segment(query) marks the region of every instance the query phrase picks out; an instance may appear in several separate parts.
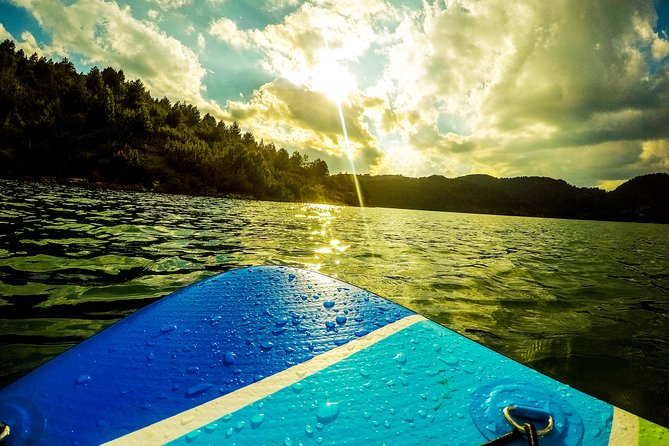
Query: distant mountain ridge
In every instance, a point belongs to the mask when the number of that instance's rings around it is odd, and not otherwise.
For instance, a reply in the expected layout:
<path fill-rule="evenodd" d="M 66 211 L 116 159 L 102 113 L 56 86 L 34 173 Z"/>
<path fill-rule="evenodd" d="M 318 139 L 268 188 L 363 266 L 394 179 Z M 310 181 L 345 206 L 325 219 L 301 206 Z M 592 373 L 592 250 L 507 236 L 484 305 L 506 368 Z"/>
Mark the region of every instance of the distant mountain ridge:
<path fill-rule="evenodd" d="M 362 175 L 358 177 L 365 205 L 370 206 L 475 213 L 583 219 L 614 220 L 669 223 L 669 173 L 655 173 L 634 178 L 626 182 L 610 193 L 597 188 L 574 187 L 563 180 L 541 177 L 496 178 L 488 175 L 471 175 L 455 178 L 448 178 L 437 175 L 420 178 L 412 178 L 395 175 Z"/>

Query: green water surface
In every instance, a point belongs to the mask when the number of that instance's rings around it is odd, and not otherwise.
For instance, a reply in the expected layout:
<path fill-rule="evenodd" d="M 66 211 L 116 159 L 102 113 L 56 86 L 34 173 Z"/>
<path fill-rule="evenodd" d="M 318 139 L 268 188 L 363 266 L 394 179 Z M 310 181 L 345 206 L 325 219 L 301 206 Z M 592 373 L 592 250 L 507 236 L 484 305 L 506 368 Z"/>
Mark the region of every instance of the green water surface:
<path fill-rule="evenodd" d="M 433 319 L 489 347 L 586 392 L 665 426 L 669 426 L 669 267 L 669 225 L 564 220 L 387 209 L 365 209 L 319 205 L 263 202 L 100 190 L 44 184 L 0 181 L 0 347 L 4 361 L 0 371 L 1 387 L 59 353 L 154 300 L 202 278 L 236 267 L 266 264 L 288 265 L 318 271 L 373 291 Z"/>

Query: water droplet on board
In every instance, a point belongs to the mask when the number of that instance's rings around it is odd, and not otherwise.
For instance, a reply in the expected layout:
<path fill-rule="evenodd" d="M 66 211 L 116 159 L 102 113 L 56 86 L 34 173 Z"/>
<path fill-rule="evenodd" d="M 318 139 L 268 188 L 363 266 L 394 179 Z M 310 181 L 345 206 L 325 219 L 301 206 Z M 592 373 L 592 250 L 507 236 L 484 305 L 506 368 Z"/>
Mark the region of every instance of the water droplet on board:
<path fill-rule="evenodd" d="M 334 322 L 330 321 L 326 321 L 325 324 L 327 332 L 328 331 L 332 331 L 335 327 L 336 326 Z"/>
<path fill-rule="evenodd" d="M 324 307 L 329 309 L 330 308 L 334 307 L 335 303 L 334 301 L 325 301 L 323 304 Z"/>
<path fill-rule="evenodd" d="M 210 325 L 213 326 L 220 322 L 222 320 L 222 316 L 218 315 L 214 316 L 210 319 Z"/>
<path fill-rule="evenodd" d="M 206 425 L 204 427 L 205 432 L 210 433 L 211 433 L 217 430 L 218 426 L 218 424 L 214 422 Z"/>
<path fill-rule="evenodd" d="M 261 413 L 257 414 L 255 414 L 251 419 L 251 423 L 252 427 L 257 427 L 261 425 L 265 418 L 265 414 Z"/>
<path fill-rule="evenodd" d="M 266 351 L 270 350 L 272 349 L 274 345 L 272 342 L 268 341 L 263 341 L 260 345 L 261 350 Z"/>
<path fill-rule="evenodd" d="M 394 359 L 398 364 L 402 365 L 406 364 L 407 360 L 407 359 L 406 355 L 402 352 L 398 352 L 395 356 Z"/>
<path fill-rule="evenodd" d="M 296 277 L 296 275 L 291 273 L 291 274 L 288 275 L 288 279 L 289 281 L 293 281 Z"/>
<path fill-rule="evenodd" d="M 233 352 L 231 351 L 229 351 L 225 353 L 224 358 L 224 364 L 228 365 L 232 365 L 237 359 L 237 355 Z"/>
<path fill-rule="evenodd" d="M 191 366 L 187 368 L 187 373 L 192 374 L 194 374 L 198 372 L 199 371 L 199 367 L 197 366 Z"/>
<path fill-rule="evenodd" d="M 195 385 L 188 388 L 186 392 L 186 396 L 188 397 L 192 397 L 203 394 L 208 390 L 213 387 L 214 387 L 214 385 L 210 383 L 199 383 Z"/>
<path fill-rule="evenodd" d="M 315 431 L 313 427 L 311 425 L 307 424 L 306 426 L 305 424 L 305 434 L 309 437 L 311 437 Z"/>
<path fill-rule="evenodd" d="M 185 416 L 180 419 L 180 424 L 183 426 L 185 426 L 194 421 L 196 417 L 192 415 L 190 416 Z"/>
<path fill-rule="evenodd" d="M 201 435 L 202 431 L 198 429 L 187 434 L 185 438 L 186 442 L 189 443 L 194 442 L 197 437 Z"/>
<path fill-rule="evenodd" d="M 337 316 L 335 320 L 338 325 L 342 325 L 346 323 L 347 319 L 347 317 L 345 316 Z"/>
<path fill-rule="evenodd" d="M 167 324 L 160 328 L 160 333 L 164 333 L 163 334 L 171 332 L 177 329 L 176 325 L 168 324 Z"/>
<path fill-rule="evenodd" d="M 329 423 L 335 420 L 339 413 L 339 402 L 326 402 L 322 403 L 318 406 L 316 414 L 319 421 L 323 423 Z"/>
<path fill-rule="evenodd" d="M 299 393 L 303 390 L 304 386 L 301 382 L 296 382 L 291 386 L 292 390 L 296 393 Z"/>
<path fill-rule="evenodd" d="M 286 317 L 280 317 L 275 320 L 275 324 L 277 327 L 281 327 L 287 324 L 288 320 L 288 318 Z"/>
<path fill-rule="evenodd" d="M 77 385 L 81 385 L 86 383 L 91 380 L 91 379 L 90 375 L 82 375 L 77 378 L 76 383 Z"/>
<path fill-rule="evenodd" d="M 445 355 L 447 356 L 439 357 L 439 358 L 441 361 L 447 364 L 452 366 L 456 365 L 459 361 L 458 358 L 455 357 L 451 355 Z"/>
<path fill-rule="evenodd" d="M 284 446 L 293 446 L 294 442 L 293 441 L 290 437 L 286 437 L 283 442 Z"/>
<path fill-rule="evenodd" d="M 235 426 L 235 430 L 240 431 L 245 427 L 246 423 L 246 422 L 242 420 L 243 421 L 239 421 Z"/>
<path fill-rule="evenodd" d="M 286 331 L 286 327 L 278 327 L 273 329 L 272 332 L 275 335 L 279 335 Z"/>

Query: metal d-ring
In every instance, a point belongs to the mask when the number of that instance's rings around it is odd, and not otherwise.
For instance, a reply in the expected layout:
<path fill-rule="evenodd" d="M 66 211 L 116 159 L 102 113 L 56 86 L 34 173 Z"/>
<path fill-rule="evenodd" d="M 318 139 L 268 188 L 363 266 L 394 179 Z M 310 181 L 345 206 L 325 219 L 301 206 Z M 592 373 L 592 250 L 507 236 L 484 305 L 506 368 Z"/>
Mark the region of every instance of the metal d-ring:
<path fill-rule="evenodd" d="M 0 442 L 10 434 L 10 426 L 3 422 L 0 422 Z"/>
<path fill-rule="evenodd" d="M 516 407 L 511 404 L 503 409 L 503 413 L 506 419 L 513 427 L 521 432 L 524 432 L 524 427 L 519 424 L 512 416 L 510 412 L 514 411 Z M 553 429 L 554 425 L 553 417 L 549 415 L 547 425 L 543 428 L 536 431 L 537 436 L 542 436 L 547 434 Z"/>

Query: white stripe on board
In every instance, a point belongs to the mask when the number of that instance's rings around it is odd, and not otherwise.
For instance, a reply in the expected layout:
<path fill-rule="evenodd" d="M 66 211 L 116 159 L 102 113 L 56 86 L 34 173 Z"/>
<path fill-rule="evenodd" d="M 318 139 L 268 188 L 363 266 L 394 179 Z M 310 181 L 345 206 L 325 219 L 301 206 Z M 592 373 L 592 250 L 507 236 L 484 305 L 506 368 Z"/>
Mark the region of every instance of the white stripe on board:
<path fill-rule="evenodd" d="M 611 446 L 638 446 L 639 440 L 639 418 L 635 415 L 618 408 L 614 406 L 612 425 L 608 444 Z"/>
<path fill-rule="evenodd" d="M 144 445 L 163 444 L 181 437 L 198 428 L 214 421 L 226 414 L 231 413 L 270 395 L 334 364 L 418 322 L 426 320 L 422 315 L 411 315 L 380 328 L 366 335 L 342 345 L 304 362 L 242 388 L 171 417 L 160 421 L 106 443 L 104 445 Z"/>

